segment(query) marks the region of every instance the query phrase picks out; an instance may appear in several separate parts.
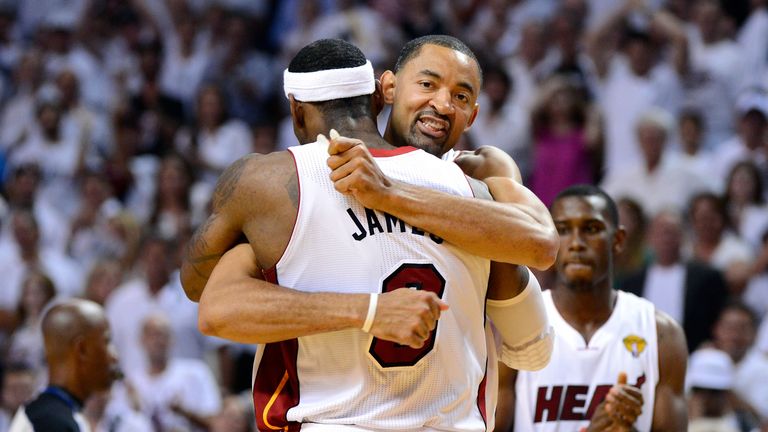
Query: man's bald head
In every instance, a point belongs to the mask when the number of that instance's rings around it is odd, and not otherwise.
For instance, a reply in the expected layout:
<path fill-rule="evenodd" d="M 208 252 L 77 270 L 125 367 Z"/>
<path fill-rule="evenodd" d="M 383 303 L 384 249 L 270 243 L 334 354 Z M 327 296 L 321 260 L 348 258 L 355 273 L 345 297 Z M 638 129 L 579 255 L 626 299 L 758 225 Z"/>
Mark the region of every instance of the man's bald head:
<path fill-rule="evenodd" d="M 97 303 L 87 300 L 73 299 L 53 306 L 45 315 L 42 322 L 42 329 L 48 361 L 63 359 L 74 347 L 74 343 L 77 338 L 86 336 L 94 329 L 103 327 L 106 323 L 106 318 L 103 310 Z"/>
<path fill-rule="evenodd" d="M 42 319 L 42 329 L 49 368 L 49 381 L 54 385 L 59 385 L 83 400 L 95 392 L 106 390 L 119 375 L 116 356 L 110 340 L 109 326 L 103 307 L 89 300 L 71 299 L 53 306 Z"/>

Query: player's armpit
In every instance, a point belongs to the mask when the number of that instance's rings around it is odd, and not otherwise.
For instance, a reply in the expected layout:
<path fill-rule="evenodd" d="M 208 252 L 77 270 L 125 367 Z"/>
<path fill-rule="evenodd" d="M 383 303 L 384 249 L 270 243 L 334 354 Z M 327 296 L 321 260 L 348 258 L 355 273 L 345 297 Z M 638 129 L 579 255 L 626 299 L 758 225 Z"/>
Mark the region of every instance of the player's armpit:
<path fill-rule="evenodd" d="M 670 317 L 664 313 L 656 310 L 656 319 L 658 342 L 659 381 L 656 387 L 656 391 L 652 427 L 653 432 L 682 432 L 687 430 L 687 411 L 684 390 L 684 382 L 686 374 L 688 352 L 685 336 L 681 327 Z"/>

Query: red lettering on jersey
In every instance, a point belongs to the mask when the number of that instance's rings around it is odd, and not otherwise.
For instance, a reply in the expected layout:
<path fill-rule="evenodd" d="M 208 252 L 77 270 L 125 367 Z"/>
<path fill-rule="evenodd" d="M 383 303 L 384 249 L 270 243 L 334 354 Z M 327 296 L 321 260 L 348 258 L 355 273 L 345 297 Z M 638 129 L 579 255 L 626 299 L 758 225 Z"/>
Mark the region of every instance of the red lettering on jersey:
<path fill-rule="evenodd" d="M 586 403 L 586 396 L 589 390 L 588 386 L 577 385 L 567 387 L 560 417 L 560 420 L 568 421 L 571 420 L 584 420 L 584 413 L 576 413 L 576 409 L 585 407 Z"/>
<path fill-rule="evenodd" d="M 643 384 L 646 382 L 646 375 L 644 374 L 640 376 L 639 376 L 635 384 L 635 388 L 636 387 L 639 389 L 641 389 Z"/>
<path fill-rule="evenodd" d="M 534 423 L 553 421 L 557 421 L 563 388 L 562 386 L 553 386 L 551 389 L 551 393 L 549 398 L 547 399 L 548 387 L 540 387 L 538 388 Z M 544 411 L 546 411 L 548 416 L 544 420 Z"/>
<path fill-rule="evenodd" d="M 598 385 L 595 390 L 590 404 L 585 417 L 587 419 L 591 419 L 597 407 L 605 398 L 613 385 L 607 384 L 609 385 Z"/>

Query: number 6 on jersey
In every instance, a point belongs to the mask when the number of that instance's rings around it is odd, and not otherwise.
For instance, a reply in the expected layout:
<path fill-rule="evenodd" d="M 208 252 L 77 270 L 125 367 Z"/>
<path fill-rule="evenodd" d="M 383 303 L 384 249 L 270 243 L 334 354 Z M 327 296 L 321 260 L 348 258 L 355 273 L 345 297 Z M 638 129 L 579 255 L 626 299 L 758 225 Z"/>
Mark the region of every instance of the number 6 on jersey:
<path fill-rule="evenodd" d="M 387 293 L 405 287 L 429 291 L 441 298 L 444 292 L 446 280 L 437 270 L 433 264 L 425 263 L 404 263 L 382 281 L 382 293 Z M 437 330 L 437 326 L 431 332 L 429 337 L 421 348 L 416 349 L 393 342 L 379 339 L 374 337 L 369 348 L 369 352 L 375 361 L 383 368 L 413 366 L 431 351 L 434 346 Z"/>

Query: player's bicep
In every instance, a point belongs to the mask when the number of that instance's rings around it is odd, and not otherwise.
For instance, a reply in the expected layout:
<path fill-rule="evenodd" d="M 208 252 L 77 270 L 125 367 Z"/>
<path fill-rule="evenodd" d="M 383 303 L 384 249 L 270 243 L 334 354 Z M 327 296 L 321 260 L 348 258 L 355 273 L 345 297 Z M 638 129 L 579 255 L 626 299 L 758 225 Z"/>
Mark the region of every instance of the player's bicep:
<path fill-rule="evenodd" d="M 181 272 L 182 282 L 185 292 L 190 299 L 197 302 L 211 272 L 221 256 L 240 241 L 243 235 L 242 230 L 243 221 L 242 208 L 239 196 L 247 192 L 243 190 L 241 179 L 248 178 L 251 183 L 258 183 L 260 179 L 247 174 L 249 166 L 253 165 L 252 161 L 259 161 L 251 156 L 246 156 L 235 162 L 224 171 L 218 181 L 212 197 L 212 213 L 206 220 L 194 233 L 185 251 Z"/>
<path fill-rule="evenodd" d="M 686 374 L 688 352 L 684 333 L 681 327 L 671 318 L 665 314 L 657 311 L 658 354 L 659 370 L 659 381 L 656 387 L 656 393 L 652 426 L 652 431 L 685 431 L 687 427 L 687 411 L 684 390 L 684 382 Z"/>
<path fill-rule="evenodd" d="M 198 300 L 205 284 L 214 267 L 224 253 L 235 245 L 240 239 L 242 235 L 241 229 L 234 224 L 226 214 L 213 213 L 208 218 L 195 232 L 189 242 L 183 258 L 181 276 L 184 289 L 190 299 Z"/>
<path fill-rule="evenodd" d="M 533 201 L 532 193 L 526 194 L 526 188 L 514 179 L 507 177 L 496 176 L 485 178 L 483 181 L 487 187 L 489 192 L 495 201 L 503 203 L 528 203 L 528 201 Z"/>

